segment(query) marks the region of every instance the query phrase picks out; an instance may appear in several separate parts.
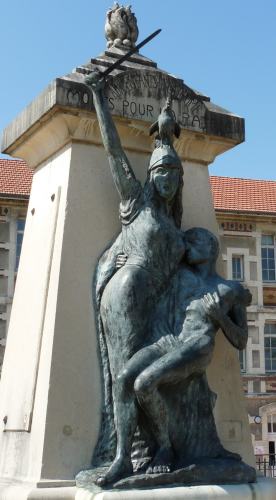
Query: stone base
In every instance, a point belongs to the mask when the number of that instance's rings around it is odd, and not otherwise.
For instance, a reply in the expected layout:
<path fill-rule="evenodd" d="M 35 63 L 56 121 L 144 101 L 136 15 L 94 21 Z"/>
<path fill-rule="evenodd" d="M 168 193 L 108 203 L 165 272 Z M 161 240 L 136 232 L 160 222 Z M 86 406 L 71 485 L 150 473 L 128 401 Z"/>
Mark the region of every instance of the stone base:
<path fill-rule="evenodd" d="M 252 484 L 226 485 L 176 486 L 177 487 L 169 486 L 165 488 L 121 490 L 91 491 L 82 488 L 68 487 L 39 488 L 21 484 L 0 484 L 0 500 L 150 500 L 154 499 L 163 500 L 242 500 L 276 500 L 276 480 L 264 478 L 258 478 L 257 482 Z"/>
<path fill-rule="evenodd" d="M 76 487 L 64 486 L 60 482 L 60 486 L 44 487 L 39 484 L 33 484 L 25 482 L 6 482 L 0 482 L 0 500 L 75 500 L 77 491 Z"/>

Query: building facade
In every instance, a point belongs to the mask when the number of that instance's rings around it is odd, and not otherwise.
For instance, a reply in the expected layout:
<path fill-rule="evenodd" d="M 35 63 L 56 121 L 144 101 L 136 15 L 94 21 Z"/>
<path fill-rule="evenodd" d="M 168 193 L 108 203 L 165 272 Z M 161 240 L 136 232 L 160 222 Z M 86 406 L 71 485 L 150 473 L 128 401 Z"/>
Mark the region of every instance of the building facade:
<path fill-rule="evenodd" d="M 2 365 L 6 341 L 7 328 L 11 311 L 14 289 L 18 267 L 23 236 L 28 202 L 32 179 L 32 172 L 23 161 L 0 159 L 0 371 Z"/>
<path fill-rule="evenodd" d="M 239 281 L 252 292 L 252 303 L 248 310 L 249 340 L 245 351 L 240 353 L 240 362 L 255 454 L 275 456 L 276 442 L 276 272 L 275 268 L 276 254 L 276 182 L 212 176 L 210 179 L 219 229 L 224 274 L 227 278 Z M 0 368 L 2 364 L 22 241 L 29 195 L 32 181 L 32 172 L 23 161 L 0 159 Z"/>
<path fill-rule="evenodd" d="M 276 218 L 276 182 L 222 177 L 211 177 L 211 183 L 219 230 L 224 271 L 225 276 L 231 279 L 239 281 L 252 292 L 252 303 L 248 310 L 248 318 L 249 338 L 246 350 L 240 353 L 240 361 L 246 398 L 253 443 L 256 455 L 270 455 L 272 461 L 275 460 L 276 438 L 276 276 L 275 272 Z"/>

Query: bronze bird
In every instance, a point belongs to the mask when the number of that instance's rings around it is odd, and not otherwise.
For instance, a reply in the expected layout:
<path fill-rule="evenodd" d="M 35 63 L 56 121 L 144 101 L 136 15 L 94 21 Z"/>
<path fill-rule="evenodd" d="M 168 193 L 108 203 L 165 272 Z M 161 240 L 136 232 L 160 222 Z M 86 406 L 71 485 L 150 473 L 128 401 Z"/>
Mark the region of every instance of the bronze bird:
<path fill-rule="evenodd" d="M 174 113 L 171 107 L 171 102 L 170 98 L 168 98 L 165 105 L 162 109 L 157 121 L 151 125 L 149 134 L 151 135 L 155 132 L 158 132 L 156 139 L 161 141 L 161 144 L 166 144 L 172 146 L 174 136 L 179 138 L 181 131 L 180 125 L 176 122 Z"/>

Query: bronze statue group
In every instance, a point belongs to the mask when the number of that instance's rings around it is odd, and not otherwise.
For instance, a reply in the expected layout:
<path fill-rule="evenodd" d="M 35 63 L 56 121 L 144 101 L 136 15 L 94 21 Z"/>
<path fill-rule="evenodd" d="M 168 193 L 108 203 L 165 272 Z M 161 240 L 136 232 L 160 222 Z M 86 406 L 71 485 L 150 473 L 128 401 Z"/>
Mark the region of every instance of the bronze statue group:
<path fill-rule="evenodd" d="M 93 93 L 93 98 L 105 149 L 107 153 L 114 182 L 120 197 L 121 232 L 99 260 L 95 284 L 95 291 L 103 381 L 103 420 L 100 438 L 95 454 L 95 463 L 105 465 L 111 461 L 105 473 L 96 478 L 99 486 L 117 483 L 121 478 L 133 475 L 133 466 L 149 474 L 165 474 L 199 459 L 240 460 L 240 457 L 224 449 L 218 438 L 213 415 L 214 395 L 209 388 L 205 372 L 212 358 L 216 334 L 220 328 L 234 348 L 244 349 L 247 341 L 246 307 L 250 304 L 251 296 L 239 283 L 226 280 L 216 273 L 216 264 L 219 252 L 218 240 L 208 229 L 194 228 L 185 232 L 181 230 L 183 174 L 182 164 L 173 146 L 173 136 L 180 133 L 168 101 L 164 107 L 157 122 L 151 129 L 157 132 L 156 145 L 150 160 L 145 186 L 137 180 L 123 149 L 103 93 L 104 82 L 96 71 L 85 78 Z M 115 449 L 110 453 L 112 441 Z"/>

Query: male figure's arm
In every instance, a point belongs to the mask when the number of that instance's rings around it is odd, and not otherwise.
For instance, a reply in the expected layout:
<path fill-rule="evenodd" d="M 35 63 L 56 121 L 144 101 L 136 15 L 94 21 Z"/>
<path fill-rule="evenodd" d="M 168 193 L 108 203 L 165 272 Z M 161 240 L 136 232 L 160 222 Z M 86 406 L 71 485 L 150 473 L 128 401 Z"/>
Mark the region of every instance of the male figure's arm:
<path fill-rule="evenodd" d="M 203 297 L 203 301 L 206 312 L 212 319 L 216 321 L 219 326 L 230 343 L 237 349 L 241 350 L 245 349 L 248 338 L 248 332 L 246 311 L 246 307 L 242 303 L 233 305 L 231 311 L 227 314 L 224 313 L 220 305 L 220 301 L 217 293 L 212 294 L 208 293 Z"/>

